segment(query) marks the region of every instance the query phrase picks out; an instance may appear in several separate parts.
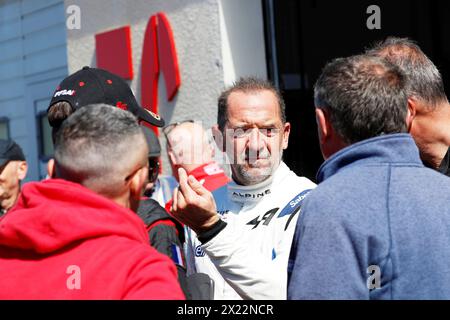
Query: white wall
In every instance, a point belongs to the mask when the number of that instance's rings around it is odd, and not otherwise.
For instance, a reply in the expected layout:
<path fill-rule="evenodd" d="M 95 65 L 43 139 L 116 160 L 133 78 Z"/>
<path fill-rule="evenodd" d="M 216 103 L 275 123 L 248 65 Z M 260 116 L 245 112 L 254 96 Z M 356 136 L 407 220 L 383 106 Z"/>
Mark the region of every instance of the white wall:
<path fill-rule="evenodd" d="M 65 5 L 74 4 L 79 5 L 81 10 L 81 30 L 69 30 L 68 38 L 69 73 L 73 72 L 85 65 L 95 66 L 95 34 L 126 25 L 131 25 L 132 35 L 132 45 L 134 76 L 131 86 L 136 95 L 140 100 L 140 71 L 143 39 L 148 20 L 154 14 L 161 11 L 167 15 L 173 31 L 181 74 L 181 87 L 174 101 L 168 103 L 165 94 L 164 82 L 161 74 L 159 93 L 159 110 L 167 123 L 188 118 L 203 119 L 208 127 L 215 122 L 215 115 L 210 112 L 222 84 L 220 33 L 218 21 L 218 6 L 216 0 L 193 0 L 189 1 L 175 0 L 135 0 L 131 1 L 119 0 L 68 0 Z"/>
<path fill-rule="evenodd" d="M 217 111 L 217 98 L 224 87 L 242 75 L 259 75 L 266 78 L 266 61 L 265 61 L 262 12 L 260 0 L 224 0 L 158 0 L 65 0 L 65 6 L 78 5 L 81 10 L 81 30 L 68 30 L 68 59 L 69 73 L 73 73 L 85 65 L 95 66 L 95 34 L 127 25 L 131 25 L 132 35 L 132 46 L 134 77 L 130 84 L 139 101 L 140 99 L 140 68 L 144 33 L 150 16 L 161 11 L 165 13 L 171 25 L 173 31 L 181 75 L 181 86 L 177 95 L 171 103 L 166 101 L 164 82 L 162 74 L 159 83 L 159 112 L 167 123 L 190 119 L 203 121 L 204 128 L 208 128 L 216 123 Z M 164 153 L 163 161 L 164 173 L 169 173 L 169 167 Z M 166 142 L 162 141 L 163 149 Z"/>
<path fill-rule="evenodd" d="M 244 76 L 257 76 L 266 79 L 267 75 L 264 34 L 263 16 L 261 0 L 219 0 L 220 25 L 222 42 L 221 44 L 223 61 L 224 83 L 229 86 L 238 78 Z"/>

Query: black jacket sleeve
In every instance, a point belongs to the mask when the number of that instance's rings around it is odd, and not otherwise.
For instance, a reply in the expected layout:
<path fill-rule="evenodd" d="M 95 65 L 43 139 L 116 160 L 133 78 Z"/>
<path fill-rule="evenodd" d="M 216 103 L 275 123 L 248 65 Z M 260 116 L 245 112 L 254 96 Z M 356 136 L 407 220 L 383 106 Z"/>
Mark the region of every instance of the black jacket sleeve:
<path fill-rule="evenodd" d="M 183 226 L 166 212 L 167 211 L 154 200 L 149 198 L 142 201 L 138 210 L 138 214 L 145 224 L 147 228 L 151 245 L 159 252 L 171 258 L 177 267 L 179 284 L 188 300 L 192 299 L 190 292 L 188 288 L 185 264 L 185 257 L 183 249 L 184 235 L 184 231 Z"/>

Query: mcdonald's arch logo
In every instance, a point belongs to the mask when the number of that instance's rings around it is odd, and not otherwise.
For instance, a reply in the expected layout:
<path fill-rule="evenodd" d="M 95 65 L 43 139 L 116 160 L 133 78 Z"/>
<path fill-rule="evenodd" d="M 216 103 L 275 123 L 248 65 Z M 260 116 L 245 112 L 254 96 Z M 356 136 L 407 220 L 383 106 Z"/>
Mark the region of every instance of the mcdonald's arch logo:
<path fill-rule="evenodd" d="M 181 84 L 180 73 L 173 33 L 169 22 L 165 14 L 161 12 L 150 17 L 146 29 L 144 36 L 141 63 L 141 105 L 150 111 L 158 114 L 158 81 L 161 72 L 164 76 L 167 100 L 170 101 L 175 97 Z M 122 77 L 125 79 L 132 80 L 134 76 L 133 69 L 131 38 L 131 33 L 130 26 L 125 26 L 116 29 L 101 33 L 95 35 L 96 43 L 96 51 L 97 67 L 105 69 Z M 150 126 L 157 133 L 157 129 Z"/>

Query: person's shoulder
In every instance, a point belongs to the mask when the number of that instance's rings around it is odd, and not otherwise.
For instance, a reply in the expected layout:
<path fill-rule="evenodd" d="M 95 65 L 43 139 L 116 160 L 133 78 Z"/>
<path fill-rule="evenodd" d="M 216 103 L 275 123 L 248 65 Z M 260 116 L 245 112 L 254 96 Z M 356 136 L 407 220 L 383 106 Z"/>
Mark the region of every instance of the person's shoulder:
<path fill-rule="evenodd" d="M 228 184 L 231 182 L 229 182 L 211 192 L 216 202 L 218 201 L 222 201 L 228 198 Z"/>
<path fill-rule="evenodd" d="M 354 229 L 362 229 L 370 223 L 383 220 L 386 216 L 385 211 L 388 192 L 388 175 L 378 169 L 374 171 L 368 170 L 364 168 L 352 168 L 352 170 L 343 170 L 322 181 L 309 193 L 304 202 L 302 209 L 302 213 L 305 222 L 318 225 L 322 224 L 331 225 L 339 225 Z"/>
<path fill-rule="evenodd" d="M 147 243 L 140 242 L 122 237 L 114 242 L 110 244 L 115 246 L 114 250 L 116 254 L 116 259 L 123 259 L 124 264 L 128 263 L 132 266 L 143 264 L 157 264 L 162 263 L 164 264 L 168 262 L 171 263 L 171 260 L 166 256 L 158 251 Z"/>
<path fill-rule="evenodd" d="M 183 299 L 184 295 L 178 282 L 176 266 L 169 257 L 159 252 L 148 244 L 132 244 L 115 258 L 123 263 L 122 269 L 126 271 L 126 279 L 124 284 L 127 294 L 125 299 Z"/>
<path fill-rule="evenodd" d="M 279 166 L 279 171 L 281 172 L 281 176 L 284 176 L 285 178 L 286 179 L 298 182 L 301 182 L 314 185 L 315 187 L 315 183 L 313 182 L 308 178 L 304 176 L 300 175 L 295 172 L 283 161 L 282 161 Z M 278 173 L 279 172 L 275 173 L 278 174 Z"/>
<path fill-rule="evenodd" d="M 286 179 L 284 179 L 285 188 L 286 187 L 293 190 L 293 191 L 300 192 L 304 190 L 310 189 L 314 189 L 317 185 L 307 177 L 298 175 L 293 171 L 289 169 L 289 171 L 286 176 Z"/>
<path fill-rule="evenodd" d="M 423 180 L 422 176 L 425 177 L 430 180 L 434 180 L 435 181 L 443 184 L 447 186 L 450 186 L 450 181 L 449 177 L 445 174 L 433 169 L 425 167 L 421 167 L 417 169 L 415 168 L 414 167 L 415 172 L 416 172 L 420 173 L 419 178 Z M 410 176 L 416 176 L 416 174 L 412 175 Z"/>
<path fill-rule="evenodd" d="M 308 178 L 303 176 L 299 176 L 294 173 L 295 177 L 294 175 L 292 178 L 293 183 L 296 183 L 299 187 L 307 189 L 313 189 L 318 185 Z"/>
<path fill-rule="evenodd" d="M 153 221 L 164 219 L 170 219 L 171 217 L 167 211 L 155 200 L 151 198 L 141 199 L 137 213 L 140 218 L 144 221 L 146 225 L 150 225 Z"/>
<path fill-rule="evenodd" d="M 336 216 L 340 214 L 337 212 L 330 211 L 332 208 L 335 209 L 336 203 L 342 201 L 345 197 L 343 193 L 339 193 L 335 188 L 333 183 L 330 183 L 326 180 L 317 185 L 308 179 L 303 177 L 298 177 L 297 180 L 302 180 L 305 185 L 308 185 L 310 190 L 307 195 L 304 201 L 302 208 L 302 213 L 309 215 L 310 211 L 314 213 L 314 219 L 320 219 L 322 218 L 327 219 L 327 215 L 331 212 Z"/>
<path fill-rule="evenodd" d="M 88 255 L 96 258 L 92 263 L 100 268 L 105 272 L 115 272 L 118 276 L 128 273 L 136 268 L 140 268 L 144 265 L 152 265 L 157 266 L 161 264 L 166 264 L 168 260 L 154 248 L 150 246 L 148 242 L 136 239 L 123 234 L 117 234 L 94 238 L 81 242 L 78 246 L 73 249 L 71 254 L 75 256 L 84 256 Z"/>
<path fill-rule="evenodd" d="M 444 174 L 432 169 L 424 167 L 419 168 L 406 168 L 398 171 L 394 177 L 395 179 L 395 184 L 391 184 L 391 189 L 396 191 L 398 193 L 408 191 L 407 197 L 414 201 L 424 201 L 435 206 L 442 204 L 444 209 L 449 206 L 445 205 L 450 199 L 450 178 Z"/>

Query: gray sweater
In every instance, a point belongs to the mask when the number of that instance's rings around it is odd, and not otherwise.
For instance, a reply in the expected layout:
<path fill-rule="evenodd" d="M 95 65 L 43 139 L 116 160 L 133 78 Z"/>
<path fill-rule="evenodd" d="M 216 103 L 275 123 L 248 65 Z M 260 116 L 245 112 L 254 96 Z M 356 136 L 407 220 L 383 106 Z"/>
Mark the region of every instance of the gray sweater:
<path fill-rule="evenodd" d="M 299 218 L 291 252 L 288 291 L 288 299 L 450 299 L 450 179 L 445 176 L 423 166 L 413 139 L 408 134 L 392 134 L 366 140 L 342 149 L 324 162 L 318 173 L 319 186 L 306 198 Z"/>

